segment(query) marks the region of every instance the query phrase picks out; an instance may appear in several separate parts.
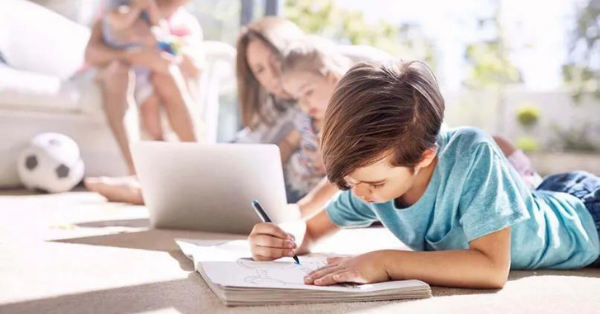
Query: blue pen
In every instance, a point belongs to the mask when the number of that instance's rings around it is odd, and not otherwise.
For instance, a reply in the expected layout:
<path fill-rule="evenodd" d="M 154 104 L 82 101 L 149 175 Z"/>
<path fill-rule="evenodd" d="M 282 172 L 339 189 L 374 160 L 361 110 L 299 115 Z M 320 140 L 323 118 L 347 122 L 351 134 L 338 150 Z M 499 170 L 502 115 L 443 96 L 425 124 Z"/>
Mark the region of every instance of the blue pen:
<path fill-rule="evenodd" d="M 259 202 L 257 200 L 253 200 L 255 201 L 252 201 L 252 206 L 256 212 L 263 222 L 267 223 L 271 223 L 272 221 L 263 209 Z M 300 264 L 298 257 L 294 254 L 293 258 L 296 264 Z"/>

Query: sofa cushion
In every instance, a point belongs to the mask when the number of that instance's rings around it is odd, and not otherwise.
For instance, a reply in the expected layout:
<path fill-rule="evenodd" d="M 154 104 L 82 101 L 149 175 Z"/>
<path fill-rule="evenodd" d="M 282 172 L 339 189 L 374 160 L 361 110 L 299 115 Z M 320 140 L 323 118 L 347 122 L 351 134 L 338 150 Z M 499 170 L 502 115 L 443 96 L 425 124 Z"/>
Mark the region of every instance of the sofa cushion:
<path fill-rule="evenodd" d="M 89 29 L 71 21 L 66 18 L 43 7 L 25 0 L 0 0 L 0 50 L 10 65 L 16 69 L 54 76 L 64 80 L 69 78 L 81 68 L 84 62 L 84 53 L 90 33 Z"/>
<path fill-rule="evenodd" d="M 14 69 L 4 64 L 0 64 L 0 108 L 7 109 L 12 109 L 24 111 L 49 111 L 72 112 L 80 111 L 80 107 L 79 103 L 80 93 L 76 85 L 73 81 L 62 81 L 58 77 Z"/>

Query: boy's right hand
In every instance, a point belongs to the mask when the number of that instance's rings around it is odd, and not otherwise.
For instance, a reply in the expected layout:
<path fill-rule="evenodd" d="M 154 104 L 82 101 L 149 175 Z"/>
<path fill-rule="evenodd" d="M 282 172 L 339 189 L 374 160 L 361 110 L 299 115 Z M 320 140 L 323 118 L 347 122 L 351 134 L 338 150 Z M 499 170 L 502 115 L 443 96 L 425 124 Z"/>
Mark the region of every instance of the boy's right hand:
<path fill-rule="evenodd" d="M 251 233 L 248 238 L 254 260 L 259 261 L 271 261 L 283 257 L 292 257 L 294 254 L 294 249 L 298 247 L 295 242 L 295 237 L 291 234 L 287 233 L 273 223 L 260 223 L 255 225 Z"/>

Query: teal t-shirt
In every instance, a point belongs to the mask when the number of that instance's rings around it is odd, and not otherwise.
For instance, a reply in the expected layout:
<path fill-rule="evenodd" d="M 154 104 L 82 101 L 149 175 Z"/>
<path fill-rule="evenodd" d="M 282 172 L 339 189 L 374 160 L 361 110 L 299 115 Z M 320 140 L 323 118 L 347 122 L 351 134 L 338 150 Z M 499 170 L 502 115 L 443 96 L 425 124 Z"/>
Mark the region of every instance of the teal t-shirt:
<path fill-rule="evenodd" d="M 582 202 L 575 197 L 565 193 L 529 190 L 522 181 L 519 175 L 509 164 L 491 137 L 483 131 L 473 128 L 458 128 L 441 132 L 438 138 L 438 161 L 426 191 L 416 203 L 406 208 L 396 208 L 393 201 L 382 203 L 368 204 L 353 195 L 351 191 L 342 192 L 329 204 L 326 210 L 331 220 L 340 227 L 365 227 L 376 221 L 380 221 L 399 239 L 413 250 L 422 251 L 466 249 L 470 241 L 511 226 L 511 269 L 549 268 L 570 269 L 583 267 L 595 261 L 600 253 L 599 239 L 592 217 Z"/>

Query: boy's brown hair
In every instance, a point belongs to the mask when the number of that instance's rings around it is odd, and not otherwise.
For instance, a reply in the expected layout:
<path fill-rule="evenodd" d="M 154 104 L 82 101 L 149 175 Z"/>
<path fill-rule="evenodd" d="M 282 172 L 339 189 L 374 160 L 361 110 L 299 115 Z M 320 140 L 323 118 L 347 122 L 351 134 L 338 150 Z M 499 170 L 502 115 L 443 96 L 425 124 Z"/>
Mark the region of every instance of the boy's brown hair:
<path fill-rule="evenodd" d="M 425 63 L 417 61 L 406 62 L 392 60 L 384 62 L 366 62 L 360 63 L 351 68 L 340 81 L 331 99 L 325 116 L 321 144 L 322 155 L 328 178 L 341 189 L 350 189 L 344 178 L 359 168 L 366 166 L 391 155 L 391 166 L 413 167 L 420 162 L 425 150 L 436 146 L 436 141 L 443 121 L 445 105 L 434 74 Z"/>

